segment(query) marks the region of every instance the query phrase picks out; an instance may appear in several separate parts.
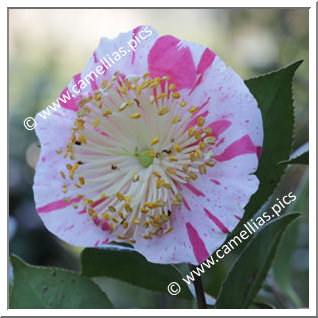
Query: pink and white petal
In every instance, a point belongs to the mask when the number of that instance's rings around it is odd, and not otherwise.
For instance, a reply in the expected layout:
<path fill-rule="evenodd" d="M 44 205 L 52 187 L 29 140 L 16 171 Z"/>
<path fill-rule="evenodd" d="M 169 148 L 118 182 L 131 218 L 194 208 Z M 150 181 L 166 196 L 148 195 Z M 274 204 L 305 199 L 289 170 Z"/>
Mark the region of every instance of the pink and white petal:
<path fill-rule="evenodd" d="M 87 93 L 97 88 L 96 84 L 100 84 L 104 78 L 110 79 L 116 71 L 126 75 L 131 74 L 143 74 L 148 71 L 147 64 L 147 57 L 151 48 L 158 37 L 157 31 L 149 26 L 139 26 L 134 29 L 125 33 L 120 33 L 115 39 L 101 38 L 99 45 L 90 58 L 86 66 L 79 76 L 83 79 L 93 71 L 96 73 L 96 67 L 100 66 L 104 69 L 105 73 L 98 76 L 96 81 L 92 81 L 91 85 L 83 90 L 82 93 Z M 131 48 L 128 43 L 133 39 L 137 44 L 134 52 Z M 137 42 L 136 35 L 140 34 L 141 31 L 144 38 L 146 33 L 148 37 L 142 40 L 138 38 L 140 43 Z M 74 79 L 70 85 L 75 85 Z"/>
<path fill-rule="evenodd" d="M 87 213 L 81 213 L 81 211 L 76 211 L 71 204 L 72 202 L 76 203 L 76 200 L 66 203 L 60 198 L 61 188 L 49 187 L 44 186 L 42 187 L 34 187 L 35 199 L 37 211 L 48 230 L 61 239 L 73 245 L 89 247 L 107 244 L 112 239 L 107 226 L 95 226 L 92 220 L 87 215 Z M 47 198 L 48 203 L 44 205 L 37 204 L 39 203 L 43 197 Z"/>
<path fill-rule="evenodd" d="M 248 174 L 250 164 L 256 167 L 258 160 L 256 154 L 244 154 L 224 163 L 218 165 L 210 170 L 209 174 L 201 177 L 195 181 L 179 187 L 184 199 L 183 206 L 175 208 L 172 213 L 171 219 L 171 223 L 174 228 L 172 232 L 159 238 L 154 238 L 150 241 L 143 241 L 135 243 L 135 248 L 144 255 L 150 262 L 169 263 L 190 262 L 193 264 L 199 264 L 212 254 L 224 241 L 228 233 L 232 231 L 238 223 L 244 212 L 244 208 L 251 196 L 258 188 L 259 183 L 256 176 Z"/>
<path fill-rule="evenodd" d="M 211 126 L 214 131 L 217 138 L 217 142 L 224 138 L 216 147 L 216 154 L 220 154 L 229 146 L 234 142 L 247 135 L 248 135 L 255 146 L 260 147 L 263 141 L 263 132 L 261 112 L 257 106 L 257 102 L 237 73 L 230 68 L 225 66 L 224 62 L 216 55 L 210 67 L 206 69 L 200 85 L 189 95 L 188 99 L 191 103 L 195 103 L 201 108 L 199 115 L 204 112 L 207 116 L 206 123 Z"/>
<path fill-rule="evenodd" d="M 56 150 L 62 148 L 65 152 L 65 145 L 70 139 L 71 132 L 70 128 L 76 117 L 75 111 L 67 109 L 60 109 L 58 113 L 54 113 L 46 119 L 41 118 L 38 114 L 36 118 L 37 123 L 36 132 L 41 144 L 41 151 L 35 174 L 33 187 L 36 209 L 45 225 L 53 234 L 73 245 L 88 246 L 93 246 L 97 244 L 106 244 L 110 238 L 109 232 L 105 231 L 105 225 L 96 227 L 80 207 L 76 209 L 70 204 L 79 200 L 73 200 L 67 204 L 63 199 L 67 196 L 77 195 L 75 192 L 66 194 L 62 193 L 64 181 L 59 171 L 67 173 L 66 164 L 70 160 L 63 159 L 62 156 L 57 154 Z"/>
<path fill-rule="evenodd" d="M 51 116 L 49 116 L 45 119 L 38 113 L 35 118 L 37 123 L 35 130 L 36 134 L 39 139 L 41 146 L 40 158 L 38 162 L 36 172 L 40 169 L 42 169 L 45 174 L 45 181 L 48 185 L 54 183 L 57 178 L 56 171 L 60 171 L 59 168 L 65 168 L 66 162 L 61 156 L 57 154 L 56 150 L 61 149 L 66 150 L 66 145 L 69 141 L 71 136 L 71 128 L 76 118 L 76 113 L 70 109 L 61 108 L 56 112 L 51 111 Z M 40 180 L 38 175 L 36 173 L 34 181 L 36 185 L 44 180 Z"/>
<path fill-rule="evenodd" d="M 75 75 L 67 87 L 63 91 L 61 96 L 65 103 L 61 100 L 60 104 L 62 107 L 78 111 L 77 103 L 82 97 L 90 94 L 99 87 L 104 79 L 111 79 L 115 72 L 118 71 L 122 74 L 126 75 L 133 74 L 143 74 L 148 72 L 147 61 L 148 54 L 151 48 L 158 37 L 157 31 L 149 26 L 139 26 L 134 29 L 125 33 L 120 33 L 115 39 L 101 38 L 99 45 L 90 58 L 83 71 Z M 128 43 L 134 38 L 137 44 L 134 52 L 131 48 Z M 142 40 L 140 38 L 141 33 L 144 38 L 146 33 L 148 37 Z M 139 44 L 135 36 L 139 34 L 139 38 Z M 63 93 L 66 98 L 63 99 Z"/>
<path fill-rule="evenodd" d="M 193 123 L 196 121 L 197 117 L 203 114 L 207 117 L 207 123 L 213 128 L 213 132 L 218 140 L 216 154 L 219 154 L 235 141 L 248 134 L 256 147 L 259 147 L 258 152 L 260 155 L 263 138 L 263 132 L 261 114 L 256 101 L 239 75 L 230 68 L 226 66 L 222 60 L 211 50 L 199 44 L 193 42 L 180 40 L 170 36 L 163 36 L 158 39 L 151 50 L 148 57 L 149 69 L 154 76 L 158 76 L 169 75 L 172 82 L 176 82 L 182 96 L 187 100 L 189 104 L 199 106 L 200 110 L 198 114 L 194 117 Z M 187 60 L 187 68 L 184 67 L 184 60 Z"/>
<path fill-rule="evenodd" d="M 171 81 L 175 84 L 178 90 L 187 89 L 191 88 L 194 84 L 196 79 L 196 69 L 193 57 L 188 47 L 184 46 L 184 41 L 178 39 L 169 35 L 159 37 L 151 49 L 148 56 L 148 67 L 152 77 L 156 77 L 169 76 Z"/>

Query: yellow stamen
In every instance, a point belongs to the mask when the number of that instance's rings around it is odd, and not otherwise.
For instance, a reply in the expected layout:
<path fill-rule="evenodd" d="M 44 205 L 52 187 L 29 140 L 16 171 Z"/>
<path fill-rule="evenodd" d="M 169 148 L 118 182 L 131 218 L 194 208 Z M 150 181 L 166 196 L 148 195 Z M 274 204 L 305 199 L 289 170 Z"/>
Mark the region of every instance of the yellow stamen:
<path fill-rule="evenodd" d="M 116 212 L 116 208 L 110 205 L 108 207 L 109 211 L 115 213 Z"/>
<path fill-rule="evenodd" d="M 203 142 L 199 142 L 199 146 L 200 150 L 204 150 L 206 148 L 207 144 Z"/>
<path fill-rule="evenodd" d="M 150 212 L 149 211 L 147 208 L 141 207 L 140 210 L 141 212 L 146 214 Z"/>
<path fill-rule="evenodd" d="M 125 221 L 122 223 L 122 227 L 125 229 L 127 229 L 129 224 L 127 221 Z"/>
<path fill-rule="evenodd" d="M 171 189 L 171 187 L 170 183 L 166 182 L 164 182 L 163 181 L 162 186 L 168 189 Z"/>
<path fill-rule="evenodd" d="M 147 153 L 150 157 L 155 158 L 156 156 L 156 152 L 152 150 L 147 150 Z"/>
<path fill-rule="evenodd" d="M 198 127 L 202 127 L 205 122 L 206 118 L 201 116 L 200 116 L 197 121 L 197 125 Z"/>
<path fill-rule="evenodd" d="M 166 170 L 168 173 L 175 175 L 176 173 L 176 172 L 173 168 L 169 167 L 167 167 Z"/>
<path fill-rule="evenodd" d="M 85 183 L 85 181 L 84 177 L 79 177 L 79 181 L 81 185 L 84 185 Z"/>
<path fill-rule="evenodd" d="M 191 138 L 193 136 L 195 131 L 193 127 L 190 127 L 188 130 L 188 134 Z"/>
<path fill-rule="evenodd" d="M 169 86 L 169 90 L 171 91 L 175 90 L 176 86 L 175 84 L 171 83 Z"/>
<path fill-rule="evenodd" d="M 191 114 L 196 113 L 198 111 L 198 107 L 196 106 L 191 106 L 188 110 Z"/>
<path fill-rule="evenodd" d="M 103 116 L 107 116 L 112 114 L 112 111 L 110 109 L 106 109 L 103 113 Z"/>
<path fill-rule="evenodd" d="M 86 144 L 87 142 L 86 137 L 84 135 L 80 135 L 78 138 L 78 140 L 82 143 Z"/>
<path fill-rule="evenodd" d="M 202 154 L 200 150 L 199 149 L 195 149 L 195 152 L 198 159 L 200 159 Z"/>
<path fill-rule="evenodd" d="M 76 162 L 72 168 L 70 172 L 70 178 L 72 179 L 74 174 L 76 170 L 79 166 L 80 165 Z"/>
<path fill-rule="evenodd" d="M 170 154 L 169 159 L 170 161 L 174 161 L 177 162 L 178 160 L 175 156 L 171 155 Z"/>
<path fill-rule="evenodd" d="M 179 115 L 176 115 L 172 120 L 171 122 L 172 124 L 180 122 L 182 119 Z"/>
<path fill-rule="evenodd" d="M 136 224 L 134 225 L 139 225 L 140 223 L 140 218 L 134 218 L 132 221 L 132 223 Z"/>
<path fill-rule="evenodd" d="M 203 175 L 206 173 L 206 166 L 204 164 L 200 164 L 198 167 L 200 174 Z"/>
<path fill-rule="evenodd" d="M 215 144 L 215 137 L 206 137 L 204 140 L 204 142 L 208 144 L 213 145 Z"/>
<path fill-rule="evenodd" d="M 118 200 L 123 201 L 125 200 L 125 198 L 123 194 L 119 192 L 116 194 L 116 195 L 118 199 Z"/>
<path fill-rule="evenodd" d="M 134 113 L 129 116 L 133 119 L 138 119 L 142 116 L 141 115 L 140 113 Z"/>
<path fill-rule="evenodd" d="M 107 79 L 104 79 L 101 85 L 101 88 L 104 89 L 107 87 L 108 83 Z"/>
<path fill-rule="evenodd" d="M 173 230 L 173 227 L 171 227 L 167 229 L 162 233 L 167 234 Z"/>
<path fill-rule="evenodd" d="M 180 145 L 176 144 L 175 143 L 174 148 L 179 154 L 182 150 L 182 147 Z"/>
<path fill-rule="evenodd" d="M 102 215 L 102 217 L 108 221 L 110 220 L 110 218 L 109 214 L 108 214 L 104 212 L 100 215 Z"/>
<path fill-rule="evenodd" d="M 169 108 L 167 107 L 163 107 L 158 113 L 159 116 L 161 116 L 168 113 L 169 112 Z"/>
<path fill-rule="evenodd" d="M 203 128 L 203 132 L 205 132 L 207 134 L 211 134 L 212 132 L 212 128 L 210 127 L 205 127 Z"/>
<path fill-rule="evenodd" d="M 160 142 L 158 141 L 160 141 L 158 136 L 155 137 L 151 139 L 151 144 L 152 146 L 158 143 Z"/>
<path fill-rule="evenodd" d="M 131 207 L 127 202 L 124 206 L 125 210 L 129 213 L 130 212 L 132 212 L 132 208 Z"/>
<path fill-rule="evenodd" d="M 181 107 L 185 107 L 187 104 L 188 103 L 184 100 L 183 99 L 180 103 L 179 101 L 179 104 Z"/>
<path fill-rule="evenodd" d="M 127 108 L 128 104 L 129 103 L 125 102 L 123 103 L 119 106 L 118 110 L 121 112 Z"/>
<path fill-rule="evenodd" d="M 195 162 L 197 158 L 196 157 L 195 153 L 191 152 L 190 154 L 190 158 L 191 162 Z"/>
<path fill-rule="evenodd" d="M 100 121 L 98 120 L 96 120 L 93 125 L 94 129 L 95 128 L 99 125 Z"/>
<path fill-rule="evenodd" d="M 202 131 L 198 130 L 194 133 L 196 134 L 194 135 L 197 140 L 203 139 L 202 138 L 201 132 Z"/>
<path fill-rule="evenodd" d="M 153 171 L 153 174 L 159 178 L 160 180 L 161 176 L 157 171 Z"/>

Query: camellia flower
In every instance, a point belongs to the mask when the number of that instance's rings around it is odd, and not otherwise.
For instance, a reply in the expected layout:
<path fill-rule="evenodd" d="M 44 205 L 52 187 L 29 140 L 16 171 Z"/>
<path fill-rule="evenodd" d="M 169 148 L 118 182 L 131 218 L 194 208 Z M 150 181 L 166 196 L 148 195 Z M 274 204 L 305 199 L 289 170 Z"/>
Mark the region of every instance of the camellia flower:
<path fill-rule="evenodd" d="M 182 41 L 170 35 L 158 37 L 156 31 L 149 27 L 141 26 L 128 33 L 123 33 L 113 40 L 103 38 L 83 72 L 74 76 L 71 82 L 62 94 L 71 98 L 60 104 L 61 108 L 45 120 L 38 115 L 36 132 L 41 142 L 41 152 L 35 175 L 34 190 L 37 211 L 48 229 L 60 238 L 74 245 L 85 246 L 102 246 L 113 241 L 130 243 L 151 262 L 164 263 L 188 262 L 196 265 L 210 256 L 221 244 L 238 223 L 251 196 L 258 188 L 258 180 L 254 173 L 257 168 L 263 137 L 262 119 L 256 101 L 240 77 L 209 49 L 193 42 Z"/>

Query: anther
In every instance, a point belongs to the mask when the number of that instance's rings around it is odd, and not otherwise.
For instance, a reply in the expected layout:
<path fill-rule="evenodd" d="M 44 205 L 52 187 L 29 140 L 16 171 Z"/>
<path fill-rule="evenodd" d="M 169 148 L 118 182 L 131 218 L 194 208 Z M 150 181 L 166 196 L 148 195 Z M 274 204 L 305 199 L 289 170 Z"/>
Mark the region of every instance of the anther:
<path fill-rule="evenodd" d="M 158 143 L 159 143 L 159 137 L 157 136 L 151 139 L 151 144 L 152 146 Z"/>

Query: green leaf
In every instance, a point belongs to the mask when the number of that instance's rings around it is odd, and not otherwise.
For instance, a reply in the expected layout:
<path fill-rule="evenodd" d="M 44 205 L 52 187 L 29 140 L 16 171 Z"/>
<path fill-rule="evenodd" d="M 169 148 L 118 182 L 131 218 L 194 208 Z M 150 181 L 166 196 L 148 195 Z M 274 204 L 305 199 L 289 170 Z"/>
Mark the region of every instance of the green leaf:
<path fill-rule="evenodd" d="M 273 264 L 274 276 L 275 280 L 281 291 L 287 294 L 287 295 L 297 308 L 302 307 L 303 305 L 301 300 L 294 290 L 291 281 L 292 257 L 295 249 L 298 233 L 298 229 L 300 224 L 299 220 L 292 224 L 287 230 L 278 249 L 277 257 L 275 259 Z M 290 211 L 292 210 L 301 212 L 308 208 L 308 201 L 309 189 L 308 176 L 305 182 L 302 183 L 299 190 L 296 192 L 297 199 L 293 205 L 287 210 Z"/>
<path fill-rule="evenodd" d="M 309 151 L 307 151 L 298 156 L 297 157 L 286 160 L 280 161 L 280 162 L 276 164 L 279 165 L 296 164 L 301 164 L 308 165 L 309 163 Z"/>
<path fill-rule="evenodd" d="M 175 267 L 168 265 L 155 264 L 147 261 L 143 256 L 132 249 L 128 248 L 114 246 L 110 246 L 102 249 L 94 248 L 86 248 L 81 255 L 81 271 L 83 276 L 90 277 L 108 277 L 116 279 L 147 289 L 163 293 L 168 293 L 167 286 L 172 282 L 177 282 L 181 287 L 181 292 L 176 297 L 191 299 L 192 297 L 188 287 L 182 280 L 180 274 Z"/>
<path fill-rule="evenodd" d="M 256 194 L 254 194 L 247 206 L 245 214 L 240 223 L 242 224 L 252 217 L 264 203 L 272 193 L 276 187 L 285 169 L 285 166 L 278 166 L 275 164 L 289 157 L 292 149 L 294 122 L 294 112 L 292 90 L 292 83 L 295 72 L 303 61 L 298 61 L 288 66 L 257 78 L 246 80 L 245 83 L 256 99 L 262 114 L 264 131 L 263 149 L 258 168 L 256 174 L 260 181 L 260 185 Z"/>
<path fill-rule="evenodd" d="M 271 305 L 266 303 L 261 302 L 263 303 L 259 302 L 253 302 L 249 308 L 250 309 L 272 309 L 276 308 Z"/>
<path fill-rule="evenodd" d="M 91 309 L 113 308 L 113 307 L 106 295 L 95 283 L 88 279 L 82 277 L 76 273 L 62 269 L 46 267 L 33 266 L 25 263 L 19 258 L 15 256 L 11 256 L 11 261 L 13 268 L 14 281 L 10 291 L 10 309 L 83 309 L 81 308 Z"/>
<path fill-rule="evenodd" d="M 258 231 L 245 248 L 232 268 L 222 285 L 216 303 L 216 308 L 248 308 L 261 286 L 271 265 L 281 238 L 287 226 L 299 216 L 299 214 L 294 213 L 284 215 L 270 222 Z"/>

